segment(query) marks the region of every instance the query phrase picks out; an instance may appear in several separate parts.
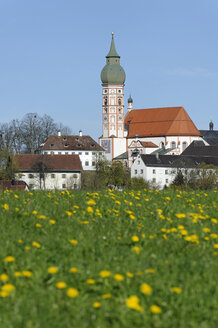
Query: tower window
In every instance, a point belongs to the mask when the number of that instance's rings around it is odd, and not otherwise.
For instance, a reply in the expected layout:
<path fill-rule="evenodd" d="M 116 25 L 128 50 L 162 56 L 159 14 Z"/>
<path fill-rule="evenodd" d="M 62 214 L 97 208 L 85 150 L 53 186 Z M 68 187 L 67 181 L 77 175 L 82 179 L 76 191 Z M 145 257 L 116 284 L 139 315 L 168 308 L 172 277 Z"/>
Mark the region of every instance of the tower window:
<path fill-rule="evenodd" d="M 119 97 L 118 101 L 118 105 L 121 106 L 121 99 Z"/>

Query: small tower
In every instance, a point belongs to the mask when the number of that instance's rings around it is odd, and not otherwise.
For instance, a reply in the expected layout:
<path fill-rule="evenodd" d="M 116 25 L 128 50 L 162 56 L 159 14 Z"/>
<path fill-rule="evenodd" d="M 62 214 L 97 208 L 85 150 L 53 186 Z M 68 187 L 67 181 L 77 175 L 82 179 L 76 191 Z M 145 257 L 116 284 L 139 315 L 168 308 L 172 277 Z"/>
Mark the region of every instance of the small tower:
<path fill-rule="evenodd" d="M 213 125 L 212 119 L 209 124 L 209 130 L 212 131 L 214 127 L 214 123 Z"/>
<path fill-rule="evenodd" d="M 128 111 L 131 111 L 133 108 L 133 100 L 130 94 L 130 97 L 128 99 Z"/>

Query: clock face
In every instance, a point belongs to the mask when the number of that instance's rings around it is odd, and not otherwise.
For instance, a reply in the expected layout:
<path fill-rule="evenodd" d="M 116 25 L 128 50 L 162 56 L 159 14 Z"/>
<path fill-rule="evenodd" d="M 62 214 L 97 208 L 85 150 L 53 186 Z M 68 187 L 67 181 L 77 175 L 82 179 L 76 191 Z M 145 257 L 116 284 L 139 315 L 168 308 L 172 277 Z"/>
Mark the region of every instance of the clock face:
<path fill-rule="evenodd" d="M 120 122 L 122 120 L 122 116 L 119 116 L 118 119 Z"/>

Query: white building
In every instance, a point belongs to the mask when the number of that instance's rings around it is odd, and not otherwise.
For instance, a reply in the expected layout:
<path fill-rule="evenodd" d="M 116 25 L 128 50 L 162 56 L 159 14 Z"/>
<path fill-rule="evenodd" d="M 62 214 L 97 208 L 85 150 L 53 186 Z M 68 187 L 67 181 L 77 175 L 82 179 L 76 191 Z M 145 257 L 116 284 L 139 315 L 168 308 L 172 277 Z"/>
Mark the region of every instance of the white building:
<path fill-rule="evenodd" d="M 128 112 L 124 116 L 124 91 L 125 73 L 120 64 L 120 57 L 115 48 L 113 32 L 110 50 L 106 58 L 106 64 L 102 70 L 101 74 L 102 88 L 102 135 L 99 139 L 99 143 L 106 151 L 105 156 L 110 160 L 122 157 L 123 159 L 123 154 L 127 152 L 129 166 L 131 166 L 134 159 L 131 157 L 133 140 L 137 138 L 141 142 L 149 142 L 153 144 L 161 150 L 168 149 L 171 154 L 179 155 L 194 140 L 202 140 L 200 132 L 196 127 L 183 107 L 152 108 L 138 109 L 133 109 L 133 101 L 130 96 L 128 100 Z M 137 152 L 140 149 L 136 148 Z"/>
<path fill-rule="evenodd" d="M 161 155 L 157 154 L 155 155 L 138 155 L 131 168 L 131 178 L 142 178 L 146 181 L 158 188 L 162 189 L 166 186 L 168 186 L 172 183 L 176 176 L 179 170 L 185 175 L 189 174 L 192 170 L 197 168 L 201 163 L 212 164 L 218 167 L 218 157 L 212 156 L 188 156 L 182 155 L 178 156 L 174 155 Z"/>
<path fill-rule="evenodd" d="M 65 155 L 79 155 L 82 164 L 83 170 L 95 170 L 96 166 L 96 162 L 100 157 L 104 155 L 105 151 L 102 147 L 89 136 L 87 135 L 82 136 L 82 131 L 80 131 L 79 135 L 61 135 L 60 131 L 57 135 L 53 135 L 49 136 L 45 142 L 37 149 L 36 153 L 44 154 Z"/>
<path fill-rule="evenodd" d="M 49 190 L 80 189 L 81 185 L 81 175 L 82 167 L 81 162 L 78 155 L 53 155 L 31 154 L 20 154 L 16 156 L 16 162 L 18 166 L 19 171 L 16 175 L 17 178 L 25 182 L 32 190 L 36 190 L 40 189 Z"/>

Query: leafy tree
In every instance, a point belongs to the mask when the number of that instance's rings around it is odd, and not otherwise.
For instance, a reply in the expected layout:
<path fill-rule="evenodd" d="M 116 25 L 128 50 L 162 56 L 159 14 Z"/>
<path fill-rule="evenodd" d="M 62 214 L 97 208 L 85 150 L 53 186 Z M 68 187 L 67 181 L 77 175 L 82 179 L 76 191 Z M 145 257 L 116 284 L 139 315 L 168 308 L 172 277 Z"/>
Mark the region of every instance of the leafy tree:
<path fill-rule="evenodd" d="M 127 189 L 134 190 L 136 190 L 149 189 L 149 185 L 143 178 L 139 178 L 135 177 L 130 179 L 127 185 Z"/>

